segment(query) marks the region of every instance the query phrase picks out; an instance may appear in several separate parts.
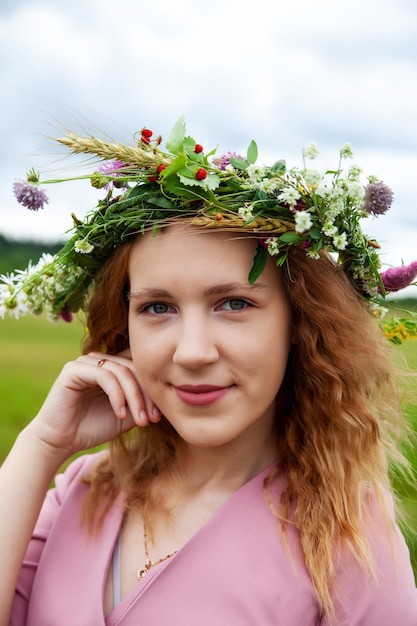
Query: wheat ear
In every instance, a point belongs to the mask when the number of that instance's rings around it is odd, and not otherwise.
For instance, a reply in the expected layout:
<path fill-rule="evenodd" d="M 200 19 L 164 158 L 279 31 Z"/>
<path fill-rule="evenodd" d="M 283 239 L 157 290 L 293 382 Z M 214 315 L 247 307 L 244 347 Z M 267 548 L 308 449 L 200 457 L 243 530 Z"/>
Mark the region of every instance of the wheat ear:
<path fill-rule="evenodd" d="M 62 138 L 57 138 L 56 141 L 68 147 L 73 153 L 77 154 L 82 153 L 93 154 L 107 160 L 118 160 L 141 167 L 157 166 L 162 161 L 152 152 L 146 151 L 139 147 L 134 147 L 126 146 L 117 142 L 111 143 L 92 137 L 79 137 L 74 133 L 70 133 Z"/>

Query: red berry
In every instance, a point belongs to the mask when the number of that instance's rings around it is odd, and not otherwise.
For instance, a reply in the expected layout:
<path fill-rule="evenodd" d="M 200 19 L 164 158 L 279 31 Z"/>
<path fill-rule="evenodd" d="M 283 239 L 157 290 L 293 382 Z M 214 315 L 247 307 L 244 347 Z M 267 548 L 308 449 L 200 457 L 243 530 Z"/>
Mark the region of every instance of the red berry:
<path fill-rule="evenodd" d="M 153 175 L 152 175 L 148 177 L 149 182 L 153 183 L 157 182 L 158 178 L 157 176 Z"/>
<path fill-rule="evenodd" d="M 194 152 L 198 154 L 199 153 L 203 152 L 203 146 L 200 144 L 196 144 L 195 147 Z"/>
<path fill-rule="evenodd" d="M 198 169 L 196 173 L 195 178 L 200 181 L 204 180 L 207 176 L 207 172 L 205 169 L 201 168 L 199 169 Z"/>
<path fill-rule="evenodd" d="M 153 133 L 151 130 L 144 128 L 141 132 L 141 139 L 143 143 L 149 144 L 150 140 L 151 136 L 152 138 Z"/>
<path fill-rule="evenodd" d="M 166 170 L 167 165 L 162 163 L 157 167 L 156 172 L 159 175 L 165 168 Z"/>

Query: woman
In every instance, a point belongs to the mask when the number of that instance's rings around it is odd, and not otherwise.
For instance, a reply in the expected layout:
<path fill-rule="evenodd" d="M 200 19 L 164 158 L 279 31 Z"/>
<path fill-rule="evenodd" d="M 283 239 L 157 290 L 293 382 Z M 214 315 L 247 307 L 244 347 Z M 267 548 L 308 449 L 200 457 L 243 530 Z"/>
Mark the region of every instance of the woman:
<path fill-rule="evenodd" d="M 3 624 L 23 624 L 153 624 L 343 625 L 416 625 L 417 595 L 407 549 L 394 521 L 387 471 L 388 459 L 402 460 L 394 445 L 401 428 L 385 341 L 363 295 L 381 276 L 362 261 L 374 258 L 374 246 L 364 239 L 359 252 L 357 222 L 330 234 L 329 213 L 323 221 L 306 185 L 299 197 L 285 188 L 265 191 L 236 185 L 249 174 L 254 148 L 249 149 L 245 168 L 236 156 L 228 170 L 215 170 L 177 124 L 168 142 L 169 158 L 141 131 L 141 179 L 130 151 L 123 166 L 112 166 L 100 184 L 116 183 L 123 195 L 114 199 L 112 188 L 93 216 L 75 226 L 76 232 L 58 259 L 26 276 L 25 306 L 16 280 L 8 279 L 9 294 L 22 310 L 34 302 L 45 278 L 68 277 L 48 300 L 53 310 L 66 316 L 84 306 L 88 311 L 84 356 L 65 366 L 37 416 L 19 436 L 1 471 L 2 549 L 7 567 L 0 578 Z M 110 450 L 79 457 L 47 490 L 59 467 L 73 454 L 111 440 Z M 337 265 L 327 253 L 329 236 L 344 261 Z M 261 215 L 273 202 L 283 210 L 280 216 Z M 269 178 L 288 182 L 285 171 L 274 168 Z M 78 271 L 70 273 L 74 249 L 79 256 Z M 231 210 L 238 194 L 238 204 L 252 214 Z M 321 241 L 313 230 L 322 219 Z M 93 291 L 86 296 L 88 280 L 94 278 Z M 352 201 L 344 207 L 353 216 Z M 162 206 L 166 197 L 174 206 Z"/>

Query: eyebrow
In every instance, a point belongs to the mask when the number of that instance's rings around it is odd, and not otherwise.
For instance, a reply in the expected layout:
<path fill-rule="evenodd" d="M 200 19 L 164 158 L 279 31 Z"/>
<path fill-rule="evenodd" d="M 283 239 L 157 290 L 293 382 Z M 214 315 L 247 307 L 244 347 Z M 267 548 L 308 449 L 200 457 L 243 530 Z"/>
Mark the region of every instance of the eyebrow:
<path fill-rule="evenodd" d="M 227 283 L 225 284 L 215 285 L 204 290 L 204 296 L 217 295 L 224 295 L 234 291 L 258 292 L 264 289 L 268 286 L 263 283 L 250 284 L 248 283 Z M 172 293 L 165 289 L 149 287 L 151 288 L 142 288 L 128 293 L 128 299 L 131 300 L 137 298 L 173 298 Z"/>

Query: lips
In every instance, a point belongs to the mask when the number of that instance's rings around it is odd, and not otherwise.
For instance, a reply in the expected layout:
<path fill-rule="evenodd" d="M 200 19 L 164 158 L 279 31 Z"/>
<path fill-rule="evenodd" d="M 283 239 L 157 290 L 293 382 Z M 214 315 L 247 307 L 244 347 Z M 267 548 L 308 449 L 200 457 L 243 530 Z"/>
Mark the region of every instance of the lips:
<path fill-rule="evenodd" d="M 229 392 L 231 388 L 230 386 L 200 385 L 182 385 L 180 386 L 174 386 L 175 391 L 179 399 L 186 404 L 194 406 L 207 406 L 213 404 L 225 396 Z"/>

